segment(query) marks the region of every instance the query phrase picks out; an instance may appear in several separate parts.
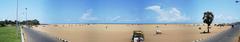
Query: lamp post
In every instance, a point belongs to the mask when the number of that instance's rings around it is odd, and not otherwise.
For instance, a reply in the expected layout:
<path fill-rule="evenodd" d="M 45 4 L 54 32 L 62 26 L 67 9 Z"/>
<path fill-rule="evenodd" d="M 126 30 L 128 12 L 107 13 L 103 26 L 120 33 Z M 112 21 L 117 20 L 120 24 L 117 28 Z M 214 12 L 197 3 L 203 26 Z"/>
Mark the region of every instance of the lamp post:
<path fill-rule="evenodd" d="M 17 3 L 16 8 L 16 21 L 15 19 L 16 25 L 16 30 L 17 28 L 16 33 L 18 38 L 19 25 L 18 20 L 18 0 L 17 1 L 16 5 Z"/>
<path fill-rule="evenodd" d="M 27 17 L 28 19 L 27 12 L 27 8 L 25 8 L 26 13 L 25 11 L 26 19 L 26 24 L 25 24 L 28 28 L 28 21 Z"/>
<path fill-rule="evenodd" d="M 17 3 L 16 8 L 16 30 L 17 28 L 16 32 L 17 36 L 16 38 L 18 38 L 19 33 L 18 35 L 20 29 L 20 33 L 21 35 L 20 34 L 21 38 L 21 42 L 24 42 L 24 40 L 22 28 L 18 27 L 21 26 L 19 24 L 19 20 L 18 22 L 19 18 L 18 10 L 19 6 L 19 0 L 17 0 L 16 5 Z"/>

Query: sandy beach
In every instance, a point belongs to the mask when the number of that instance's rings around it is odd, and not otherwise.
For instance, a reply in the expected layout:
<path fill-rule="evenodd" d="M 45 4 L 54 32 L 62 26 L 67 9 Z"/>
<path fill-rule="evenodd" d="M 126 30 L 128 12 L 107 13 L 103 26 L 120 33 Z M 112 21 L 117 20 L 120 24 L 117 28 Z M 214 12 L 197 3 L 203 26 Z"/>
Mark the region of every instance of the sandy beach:
<path fill-rule="evenodd" d="M 215 35 L 221 32 L 230 28 L 230 26 L 219 27 L 215 26 L 210 26 L 212 27 L 210 30 L 211 33 L 207 34 L 201 34 L 199 33 L 205 30 L 206 30 L 206 26 L 198 25 L 198 26 L 190 24 L 51 24 L 47 25 L 44 25 L 34 26 L 33 29 L 39 31 L 46 33 L 57 38 L 61 38 L 71 42 L 131 42 L 131 40 L 132 34 L 134 30 L 139 30 L 143 31 L 145 38 L 144 42 L 192 42 L 196 40 L 209 38 L 210 37 Z M 161 30 L 162 34 L 159 35 L 155 34 L 157 29 Z M 199 27 L 201 27 L 201 30 L 199 30 Z"/>

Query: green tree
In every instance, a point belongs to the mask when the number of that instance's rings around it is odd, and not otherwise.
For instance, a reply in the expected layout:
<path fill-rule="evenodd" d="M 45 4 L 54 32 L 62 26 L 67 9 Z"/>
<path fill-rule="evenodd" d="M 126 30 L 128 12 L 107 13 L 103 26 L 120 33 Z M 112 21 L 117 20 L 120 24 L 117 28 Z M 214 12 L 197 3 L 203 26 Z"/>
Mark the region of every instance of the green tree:
<path fill-rule="evenodd" d="M 39 21 L 37 19 L 33 19 L 35 20 L 32 20 L 33 25 L 40 25 Z"/>
<path fill-rule="evenodd" d="M 204 12 L 204 15 L 202 19 L 203 19 L 203 22 L 207 24 L 207 33 L 211 32 L 209 31 L 210 27 L 210 26 L 214 18 L 214 14 L 213 16 L 212 12 L 206 11 L 208 12 Z"/>
<path fill-rule="evenodd" d="M 0 27 L 2 27 L 6 26 L 4 21 L 0 21 Z"/>

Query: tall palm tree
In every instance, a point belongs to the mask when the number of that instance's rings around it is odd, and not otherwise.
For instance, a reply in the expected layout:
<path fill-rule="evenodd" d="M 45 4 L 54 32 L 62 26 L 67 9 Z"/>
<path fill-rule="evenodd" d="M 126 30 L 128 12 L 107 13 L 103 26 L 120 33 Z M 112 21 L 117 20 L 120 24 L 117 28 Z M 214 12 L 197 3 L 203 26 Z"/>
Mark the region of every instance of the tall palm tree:
<path fill-rule="evenodd" d="M 206 11 L 208 12 L 204 12 L 204 15 L 202 19 L 203 19 L 203 22 L 207 24 L 207 33 L 209 33 L 209 29 L 212 22 L 214 18 L 214 14 L 213 16 L 212 12 Z"/>

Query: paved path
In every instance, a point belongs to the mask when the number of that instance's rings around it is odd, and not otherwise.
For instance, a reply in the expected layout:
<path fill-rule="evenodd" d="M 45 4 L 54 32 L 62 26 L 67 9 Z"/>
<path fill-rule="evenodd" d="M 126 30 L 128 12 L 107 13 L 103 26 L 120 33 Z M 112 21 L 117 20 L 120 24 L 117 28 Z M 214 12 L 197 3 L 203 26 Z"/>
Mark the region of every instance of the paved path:
<path fill-rule="evenodd" d="M 233 39 L 236 37 L 239 37 L 240 35 L 240 25 L 233 25 L 236 26 L 223 32 L 212 37 L 210 37 L 204 40 L 199 41 L 201 42 L 233 42 L 237 41 Z"/>
<path fill-rule="evenodd" d="M 56 38 L 48 36 L 48 35 L 38 31 L 36 31 L 30 28 L 23 28 L 23 32 L 24 32 L 26 36 L 27 34 L 25 41 L 30 42 L 59 42 Z"/>

